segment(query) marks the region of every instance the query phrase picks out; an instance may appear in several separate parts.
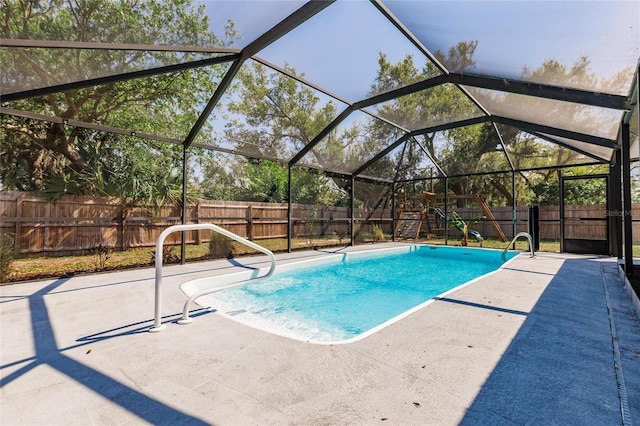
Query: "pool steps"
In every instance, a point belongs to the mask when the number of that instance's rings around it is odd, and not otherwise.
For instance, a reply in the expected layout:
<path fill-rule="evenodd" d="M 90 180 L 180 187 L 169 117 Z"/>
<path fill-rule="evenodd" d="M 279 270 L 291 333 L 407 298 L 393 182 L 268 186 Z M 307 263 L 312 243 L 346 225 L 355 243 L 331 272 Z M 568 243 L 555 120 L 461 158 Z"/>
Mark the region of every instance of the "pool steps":
<path fill-rule="evenodd" d="M 171 226 L 167 228 L 161 233 L 156 242 L 155 271 L 155 295 L 154 318 L 154 326 L 148 331 L 153 332 L 158 332 L 164 329 L 165 325 L 161 323 L 161 300 L 162 268 L 163 256 L 159 255 L 162 251 L 164 241 L 168 235 L 174 232 L 190 230 L 211 230 L 237 241 L 263 253 L 269 256 L 271 263 L 270 269 L 263 275 L 249 278 L 249 279 L 229 285 L 205 289 L 198 292 L 190 296 L 184 306 L 182 319 L 177 322 L 180 324 L 189 324 L 193 319 L 188 316 L 190 306 L 196 298 L 204 295 L 247 284 L 245 282 L 266 278 L 272 275 L 276 266 L 276 260 L 274 254 L 269 250 L 214 224 L 185 224 Z"/>

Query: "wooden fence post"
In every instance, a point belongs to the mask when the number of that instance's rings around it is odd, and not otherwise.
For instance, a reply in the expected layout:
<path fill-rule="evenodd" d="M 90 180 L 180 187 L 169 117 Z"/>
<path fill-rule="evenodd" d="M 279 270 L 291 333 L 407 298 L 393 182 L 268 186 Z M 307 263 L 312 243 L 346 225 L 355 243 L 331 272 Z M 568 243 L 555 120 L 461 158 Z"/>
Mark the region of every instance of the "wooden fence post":
<path fill-rule="evenodd" d="M 20 193 L 16 200 L 16 208 L 15 237 L 14 250 L 17 255 L 19 255 L 21 250 L 21 246 L 22 218 L 22 207 L 24 194 Z"/>
<path fill-rule="evenodd" d="M 120 236 L 120 249 L 121 251 L 125 251 L 125 210 L 124 205 L 120 204 L 118 215 L 116 220 L 119 222 L 118 225 L 119 232 Z"/>
<path fill-rule="evenodd" d="M 193 223 L 199 223 L 200 211 L 200 203 L 201 202 L 197 201 L 195 206 Z M 196 230 L 196 234 L 195 238 L 196 238 L 195 242 L 196 246 L 201 244 L 201 230 L 197 229 L 199 230 Z"/>
<path fill-rule="evenodd" d="M 49 244 L 50 230 L 49 230 L 51 222 L 47 219 L 51 217 L 51 203 L 47 203 L 45 206 L 45 214 L 44 227 L 43 248 L 46 252 L 49 247 L 48 242 Z"/>
<path fill-rule="evenodd" d="M 246 226 L 247 239 L 251 241 L 253 240 L 253 211 L 252 204 L 249 204 L 247 209 L 246 212 L 247 225 Z"/>

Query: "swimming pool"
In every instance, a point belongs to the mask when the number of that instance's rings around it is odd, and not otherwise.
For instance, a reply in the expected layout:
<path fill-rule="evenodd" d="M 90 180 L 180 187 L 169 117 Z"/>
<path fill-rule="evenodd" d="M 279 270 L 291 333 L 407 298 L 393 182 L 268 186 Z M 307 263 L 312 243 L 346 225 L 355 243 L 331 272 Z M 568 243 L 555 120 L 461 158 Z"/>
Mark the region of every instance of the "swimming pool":
<path fill-rule="evenodd" d="M 196 301 L 199 305 L 211 308 L 224 315 L 251 326 L 299 340 L 317 343 L 347 343 L 362 338 L 424 306 L 436 297 L 500 268 L 504 261 L 499 250 L 438 246 L 417 245 L 332 255 L 319 259 L 278 266 L 273 276 L 244 286 L 200 297 Z M 223 285 L 246 278 L 246 273 L 191 281 L 180 286 L 187 295 L 192 294 L 208 285 Z M 514 252 L 507 254 L 507 260 L 517 255 Z"/>

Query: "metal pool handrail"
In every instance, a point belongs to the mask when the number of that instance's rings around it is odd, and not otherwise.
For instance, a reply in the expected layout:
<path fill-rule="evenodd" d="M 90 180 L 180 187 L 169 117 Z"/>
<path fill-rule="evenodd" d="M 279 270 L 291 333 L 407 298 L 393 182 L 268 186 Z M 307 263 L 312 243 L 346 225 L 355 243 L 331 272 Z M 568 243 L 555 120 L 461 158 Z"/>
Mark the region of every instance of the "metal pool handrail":
<path fill-rule="evenodd" d="M 208 229 L 221 234 L 246 245 L 269 256 L 271 262 L 271 266 L 269 270 L 265 275 L 257 277 L 227 286 L 204 290 L 193 295 L 186 302 L 183 312 L 183 319 L 178 322 L 182 324 L 190 323 L 192 320 L 188 315 L 188 310 L 189 306 L 196 298 L 201 296 L 244 284 L 249 281 L 265 278 L 273 274 L 276 264 L 276 260 L 274 254 L 269 250 L 214 224 L 186 224 L 184 225 L 174 225 L 167 228 L 161 233 L 156 242 L 155 269 L 155 295 L 154 318 L 154 326 L 148 331 L 153 332 L 158 332 L 164 329 L 165 325 L 161 324 L 161 293 L 160 289 L 162 282 L 162 264 L 163 260 L 162 251 L 164 241 L 169 234 L 179 231 Z"/>
<path fill-rule="evenodd" d="M 510 243 L 506 247 L 502 253 L 502 259 L 506 259 L 506 254 L 508 250 L 515 242 L 519 237 L 526 237 L 528 241 L 530 250 L 531 252 L 531 258 L 535 257 L 534 250 L 535 250 L 532 241 L 532 237 L 526 232 L 521 232 L 515 235 L 515 236 Z"/>

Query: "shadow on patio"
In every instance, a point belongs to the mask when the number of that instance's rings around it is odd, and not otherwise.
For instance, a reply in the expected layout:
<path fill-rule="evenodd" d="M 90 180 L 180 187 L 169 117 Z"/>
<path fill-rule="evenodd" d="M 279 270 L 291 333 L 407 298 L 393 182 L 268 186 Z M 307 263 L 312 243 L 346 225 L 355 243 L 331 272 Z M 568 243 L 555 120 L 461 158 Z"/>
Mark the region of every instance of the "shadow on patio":
<path fill-rule="evenodd" d="M 593 281 L 593 277 L 604 273 L 597 270 L 611 266 L 593 261 L 567 259 L 542 295 L 483 386 L 461 423 L 465 425 L 488 424 L 525 424 L 550 422 L 557 424 L 623 424 L 621 407 L 624 403 L 619 396 L 617 364 L 615 360 L 607 299 L 602 280 Z"/>
<path fill-rule="evenodd" d="M 47 365 L 106 399 L 128 411 L 139 418 L 153 424 L 163 423 L 180 424 L 207 424 L 207 423 L 166 405 L 123 384 L 116 380 L 65 355 L 64 351 L 71 348 L 59 349 L 55 336 L 54 331 L 44 297 L 53 292 L 69 279 L 60 279 L 32 294 L 23 298 L 28 298 L 31 325 L 34 339 L 35 356 L 29 358 L 15 361 L 2 365 L 0 369 L 25 364 L 13 372 L 0 379 L 0 387 L 4 387 L 40 366 Z M 138 333 L 148 330 L 148 325 L 125 332 L 127 334 Z M 74 348 L 88 344 L 96 340 L 96 337 L 84 339 L 84 343 L 74 346 Z M 14 299 L 3 303 L 10 303 Z"/>

